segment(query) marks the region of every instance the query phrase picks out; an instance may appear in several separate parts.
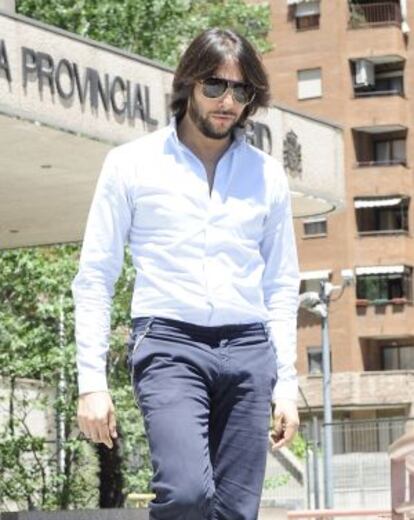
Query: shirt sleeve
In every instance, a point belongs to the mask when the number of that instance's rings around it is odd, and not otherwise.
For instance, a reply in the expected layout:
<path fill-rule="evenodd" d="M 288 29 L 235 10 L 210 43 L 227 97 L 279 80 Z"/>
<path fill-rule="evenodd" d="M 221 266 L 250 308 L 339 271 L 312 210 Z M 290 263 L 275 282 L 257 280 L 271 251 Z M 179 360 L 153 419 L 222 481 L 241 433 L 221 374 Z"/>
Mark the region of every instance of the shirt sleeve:
<path fill-rule="evenodd" d="M 275 350 L 277 365 L 277 380 L 272 397 L 273 402 L 281 398 L 286 399 L 297 400 L 298 388 L 296 367 L 297 317 L 299 298 L 300 277 L 292 214 L 290 193 L 286 175 L 282 172 L 277 178 L 276 189 L 273 198 L 271 210 L 265 223 L 264 235 L 261 244 L 261 253 L 265 261 L 265 267 L 263 277 L 264 300 L 270 317 L 266 325 Z"/>
<path fill-rule="evenodd" d="M 105 158 L 96 187 L 88 217 L 83 241 L 78 272 L 71 285 L 75 306 L 75 332 L 77 349 L 76 358 L 78 373 L 79 394 L 95 391 L 107 390 L 106 367 L 107 352 L 109 347 L 111 306 L 115 284 L 120 274 L 124 258 L 124 248 L 128 237 L 132 219 L 132 205 L 129 200 L 125 180 L 111 150 Z"/>

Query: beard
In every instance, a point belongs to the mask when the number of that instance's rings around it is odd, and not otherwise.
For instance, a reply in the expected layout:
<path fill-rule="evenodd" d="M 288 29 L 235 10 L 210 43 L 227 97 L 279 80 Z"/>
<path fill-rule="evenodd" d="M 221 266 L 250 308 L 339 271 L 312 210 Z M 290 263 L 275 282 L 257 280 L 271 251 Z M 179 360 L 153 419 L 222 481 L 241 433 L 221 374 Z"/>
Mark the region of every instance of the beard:
<path fill-rule="evenodd" d="M 203 116 L 193 97 L 190 100 L 188 108 L 188 114 L 190 118 L 195 125 L 205 137 L 218 140 L 224 139 L 231 135 L 234 129 L 237 125 L 240 118 L 235 119 L 234 123 L 224 130 L 220 130 L 216 128 L 212 122 L 208 118 L 208 116 Z M 217 110 L 215 113 L 221 113 L 227 115 L 235 115 L 234 113 L 230 112 L 221 111 L 221 112 Z"/>

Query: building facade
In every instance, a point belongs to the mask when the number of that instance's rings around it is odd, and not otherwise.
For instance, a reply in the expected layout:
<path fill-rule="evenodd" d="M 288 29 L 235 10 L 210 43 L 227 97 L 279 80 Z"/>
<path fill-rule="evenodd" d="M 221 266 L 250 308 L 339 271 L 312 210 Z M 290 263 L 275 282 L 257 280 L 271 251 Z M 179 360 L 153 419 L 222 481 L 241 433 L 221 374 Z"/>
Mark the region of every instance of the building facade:
<path fill-rule="evenodd" d="M 412 416 L 414 395 L 414 315 L 412 277 L 414 258 L 412 195 L 413 187 L 412 157 L 414 104 L 411 95 L 414 85 L 414 54 L 410 27 L 414 28 L 414 9 L 404 0 L 274 0 L 271 4 L 273 50 L 264 57 L 270 74 L 274 99 L 310 115 L 336 120 L 344 128 L 346 212 L 307 219 L 296 219 L 296 230 L 302 275 L 302 291 L 318 291 L 322 279 L 339 286 L 342 282 L 341 271 L 352 268 L 356 281 L 354 286 L 333 292 L 329 313 L 334 420 L 391 418 Z M 322 410 L 322 384 L 321 325 L 318 317 L 302 309 L 299 316 L 298 366 L 303 394 L 312 410 Z M 314 143 L 321 155 L 325 154 L 325 142 Z M 305 416 L 310 412 L 302 398 L 301 407 Z"/>

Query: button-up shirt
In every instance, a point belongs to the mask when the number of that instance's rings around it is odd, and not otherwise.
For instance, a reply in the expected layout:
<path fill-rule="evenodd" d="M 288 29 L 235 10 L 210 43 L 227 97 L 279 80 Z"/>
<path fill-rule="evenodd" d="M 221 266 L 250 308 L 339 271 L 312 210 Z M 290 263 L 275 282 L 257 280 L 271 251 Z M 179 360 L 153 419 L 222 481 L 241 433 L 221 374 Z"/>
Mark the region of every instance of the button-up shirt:
<path fill-rule="evenodd" d="M 296 350 L 296 323 L 300 280 L 287 177 L 282 166 L 276 159 L 247 143 L 242 133 L 236 131 L 232 143 L 217 163 L 211 194 L 205 168 L 200 159 L 178 139 L 174 118 L 169 126 L 111 149 L 104 160 L 87 220 L 78 272 L 72 284 L 75 305 L 78 381 L 80 393 L 107 390 L 106 363 L 110 332 L 110 312 L 115 283 L 122 269 L 125 245 L 129 244 L 136 275 L 131 307 L 131 317 L 158 316 L 209 326 L 264 321 L 275 350 L 277 365 L 277 381 L 272 398 L 297 399 Z"/>

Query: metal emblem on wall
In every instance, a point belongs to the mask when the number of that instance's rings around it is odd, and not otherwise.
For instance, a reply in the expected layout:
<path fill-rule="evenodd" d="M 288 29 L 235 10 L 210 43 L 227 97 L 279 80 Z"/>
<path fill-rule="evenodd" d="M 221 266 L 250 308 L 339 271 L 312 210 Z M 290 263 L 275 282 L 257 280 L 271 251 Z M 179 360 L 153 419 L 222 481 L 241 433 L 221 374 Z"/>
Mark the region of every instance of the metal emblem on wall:
<path fill-rule="evenodd" d="M 298 140 L 298 136 L 294 131 L 290 130 L 286 135 L 283 142 L 283 153 L 284 167 L 288 175 L 292 177 L 302 177 L 302 161 L 301 146 Z"/>

